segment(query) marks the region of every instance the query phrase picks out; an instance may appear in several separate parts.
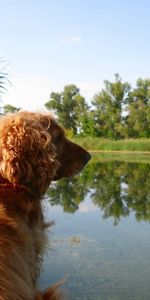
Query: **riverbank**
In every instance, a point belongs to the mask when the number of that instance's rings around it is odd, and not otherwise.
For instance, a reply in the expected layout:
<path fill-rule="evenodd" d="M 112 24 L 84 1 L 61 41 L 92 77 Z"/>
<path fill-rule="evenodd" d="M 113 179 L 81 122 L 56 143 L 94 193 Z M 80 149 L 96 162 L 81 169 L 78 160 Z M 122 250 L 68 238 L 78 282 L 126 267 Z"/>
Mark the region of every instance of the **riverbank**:
<path fill-rule="evenodd" d="M 137 152 L 150 153 L 150 139 L 129 139 L 115 140 L 117 141 L 106 139 L 97 138 L 85 137 L 80 137 L 76 136 L 71 139 L 76 143 L 77 143 L 86 149 L 92 152 L 101 152 L 105 151 L 108 152 L 112 151 L 119 152 Z"/>

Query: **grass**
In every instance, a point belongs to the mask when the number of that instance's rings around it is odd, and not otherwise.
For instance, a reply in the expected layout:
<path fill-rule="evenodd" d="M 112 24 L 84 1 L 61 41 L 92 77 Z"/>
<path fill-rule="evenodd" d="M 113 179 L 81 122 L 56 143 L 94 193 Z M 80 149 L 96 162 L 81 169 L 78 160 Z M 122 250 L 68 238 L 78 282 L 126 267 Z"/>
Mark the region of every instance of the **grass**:
<path fill-rule="evenodd" d="M 114 141 L 114 140 L 105 139 L 99 138 L 83 137 L 75 136 L 72 140 L 80 145 L 86 149 L 92 151 L 98 151 L 96 152 L 103 151 L 121 151 L 128 152 L 132 151 L 141 152 L 150 152 L 150 139 L 127 139 Z"/>
<path fill-rule="evenodd" d="M 111 161 L 116 161 L 132 163 L 150 163 L 150 152 L 141 152 L 131 151 L 127 152 L 123 151 L 118 152 L 112 151 L 101 151 L 100 153 L 95 151 L 96 152 L 91 153 L 92 155 L 91 161 L 88 163 L 90 164 L 98 162 Z"/>

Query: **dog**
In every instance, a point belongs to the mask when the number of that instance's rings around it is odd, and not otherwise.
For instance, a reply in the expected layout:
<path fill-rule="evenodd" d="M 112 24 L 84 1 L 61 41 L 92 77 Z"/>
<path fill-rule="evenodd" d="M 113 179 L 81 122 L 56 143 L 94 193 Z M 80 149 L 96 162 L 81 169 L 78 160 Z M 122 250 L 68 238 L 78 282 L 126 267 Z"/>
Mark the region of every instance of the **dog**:
<path fill-rule="evenodd" d="M 57 300 L 62 298 L 58 288 L 59 283 L 42 292 L 37 289 L 37 282 L 40 272 L 42 258 L 47 241 L 44 229 L 48 224 L 45 224 L 42 209 L 42 200 L 44 195 L 52 180 L 57 180 L 63 177 L 74 176 L 80 172 L 90 159 L 90 154 L 85 150 L 76 144 L 68 140 L 65 136 L 64 130 L 57 123 L 53 116 L 49 114 L 36 113 L 24 111 L 12 113 L 0 117 L 0 300 Z"/>

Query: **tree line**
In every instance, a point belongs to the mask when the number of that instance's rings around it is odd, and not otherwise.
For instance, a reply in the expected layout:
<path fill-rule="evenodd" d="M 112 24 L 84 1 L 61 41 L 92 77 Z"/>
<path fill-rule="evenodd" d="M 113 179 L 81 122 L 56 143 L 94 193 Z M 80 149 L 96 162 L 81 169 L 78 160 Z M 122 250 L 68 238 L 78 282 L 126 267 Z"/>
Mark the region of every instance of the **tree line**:
<path fill-rule="evenodd" d="M 60 123 L 68 130 L 72 130 L 73 134 L 79 134 L 83 136 L 88 136 L 114 139 L 129 138 L 150 138 L 150 79 L 145 79 L 139 78 L 136 82 L 135 88 L 131 87 L 131 84 L 127 82 L 123 82 L 118 73 L 116 74 L 113 82 L 106 80 L 104 82 L 104 86 L 93 98 L 89 106 L 85 98 L 81 95 L 78 87 L 72 84 L 64 87 L 64 89 L 61 93 L 51 92 L 49 101 L 45 105 L 47 109 L 54 110 L 58 117 Z"/>
<path fill-rule="evenodd" d="M 85 98 L 81 95 L 80 90 L 76 85 L 72 84 L 65 86 L 62 92 L 52 92 L 50 95 L 49 101 L 45 103 L 45 107 L 49 110 L 53 110 L 57 115 L 59 123 L 66 128 L 67 132 L 73 135 L 77 135 L 115 139 L 132 138 L 150 138 L 150 79 L 145 79 L 139 78 L 136 82 L 136 86 L 133 88 L 129 82 L 123 82 L 119 74 L 115 74 L 113 82 L 106 80 L 104 82 L 104 86 L 93 98 L 90 105 L 88 103 Z M 8 104 L 4 106 L 4 112 L 17 110 L 19 109 Z"/>

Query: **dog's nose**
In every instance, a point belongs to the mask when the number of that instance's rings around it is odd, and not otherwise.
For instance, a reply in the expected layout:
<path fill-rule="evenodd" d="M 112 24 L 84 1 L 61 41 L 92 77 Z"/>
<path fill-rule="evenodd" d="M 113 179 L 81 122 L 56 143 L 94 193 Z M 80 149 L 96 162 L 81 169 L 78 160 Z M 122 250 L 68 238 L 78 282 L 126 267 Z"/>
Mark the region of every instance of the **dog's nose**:
<path fill-rule="evenodd" d="M 84 157 L 84 162 L 86 165 L 91 158 L 91 155 L 87 152 Z"/>

